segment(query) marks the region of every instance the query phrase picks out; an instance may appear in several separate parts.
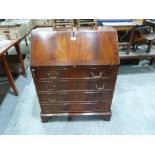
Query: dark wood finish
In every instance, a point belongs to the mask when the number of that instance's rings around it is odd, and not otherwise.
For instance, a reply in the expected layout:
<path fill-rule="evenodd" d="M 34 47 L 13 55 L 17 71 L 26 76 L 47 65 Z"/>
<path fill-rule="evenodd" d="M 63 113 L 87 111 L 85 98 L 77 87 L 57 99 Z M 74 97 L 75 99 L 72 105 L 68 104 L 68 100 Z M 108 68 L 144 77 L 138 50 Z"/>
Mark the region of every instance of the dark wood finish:
<path fill-rule="evenodd" d="M 10 43 L 9 43 L 2 47 L 0 47 L 0 56 L 6 53 L 8 49 L 15 45 L 18 41 L 19 40 L 11 40 Z"/>
<path fill-rule="evenodd" d="M 37 86 L 38 92 L 45 92 L 54 91 L 52 90 L 59 91 L 62 87 L 65 90 L 79 90 L 83 89 L 88 90 L 95 90 L 99 89 L 99 88 L 104 86 L 105 89 L 112 89 L 113 87 L 112 82 L 113 84 L 113 80 L 114 79 L 110 78 L 107 80 L 108 79 L 100 80 L 82 80 L 84 79 L 80 80 L 72 80 L 74 79 L 68 80 L 56 80 L 44 82 L 45 81 L 41 82 L 37 82 Z M 78 87 L 77 88 L 77 83 L 79 83 Z M 68 86 L 71 85 L 71 87 Z"/>
<path fill-rule="evenodd" d="M 3 55 L 0 57 L 2 62 L 2 66 L 4 70 L 4 72 L 5 72 L 8 79 L 8 81 L 14 92 L 17 97 L 19 93 L 18 92 L 17 87 L 16 89 L 15 82 L 14 81 L 11 73 L 8 65 L 4 55 Z"/>
<path fill-rule="evenodd" d="M 86 115 L 102 115 L 104 120 L 110 120 L 111 114 L 111 107 L 112 101 L 116 80 L 119 63 L 117 41 L 117 32 L 112 28 L 104 28 L 106 29 L 91 31 L 82 31 L 74 32 L 70 31 L 64 32 L 65 31 L 55 32 L 38 32 L 34 30 L 31 35 L 31 51 L 30 62 L 31 70 L 37 92 L 38 98 L 40 103 L 41 111 L 41 116 L 42 122 L 47 122 L 50 116 L 63 116 Z"/>
<path fill-rule="evenodd" d="M 134 28 L 133 33 L 132 45 L 134 48 L 135 51 L 137 49 L 134 47 L 138 47 L 138 45 L 145 44 L 149 45 L 148 46 L 147 51 L 148 54 L 150 52 L 152 45 L 152 44 L 155 39 L 155 33 L 151 32 L 153 30 L 151 30 L 152 28 L 150 26 L 146 25 L 142 25 L 142 26 Z"/>
<path fill-rule="evenodd" d="M 51 116 L 48 116 L 44 117 L 46 116 L 41 116 L 41 119 L 43 123 L 45 123 L 49 121 L 50 118 L 51 120 Z"/>
<path fill-rule="evenodd" d="M 23 60 L 20 48 L 19 43 L 18 43 L 14 45 L 16 46 L 15 47 L 17 54 L 19 63 L 21 64 L 22 72 L 23 70 L 23 74 L 26 78 L 26 75 L 27 77 L 26 72 Z"/>
<path fill-rule="evenodd" d="M 8 79 L 8 81 L 14 92 L 16 96 L 18 96 L 18 92 L 13 79 L 12 75 L 7 62 L 5 56 L 5 55 L 9 48 L 13 47 L 14 46 L 15 46 L 18 58 L 18 60 L 21 65 L 22 71 L 23 71 L 23 75 L 27 76 L 26 75 L 26 73 L 24 64 L 20 49 L 19 42 L 19 40 L 10 40 L 10 43 L 7 44 L 0 48 L 0 57 L 3 68 L 6 75 Z"/>
<path fill-rule="evenodd" d="M 31 67 L 34 66 L 72 66 L 81 65 L 79 66 L 90 65 L 96 67 L 96 65 L 116 65 L 119 63 L 118 52 L 118 48 L 116 44 L 117 42 L 117 35 L 116 31 L 112 28 L 106 28 L 104 31 L 104 27 L 102 30 L 98 31 L 79 31 L 74 33 L 76 40 L 71 40 L 71 36 L 73 36 L 73 32 L 72 31 L 68 32 L 38 32 L 34 30 L 33 31 L 31 35 L 31 59 L 30 63 Z M 106 30 L 111 29 L 108 31 Z M 109 51 L 107 52 L 104 51 Z"/>
<path fill-rule="evenodd" d="M 155 56 L 155 52 L 149 53 L 140 53 L 142 54 L 134 52 L 130 52 L 130 55 L 128 56 L 125 54 L 120 54 L 120 58 L 121 60 L 130 59 L 152 59 L 153 58 L 154 60 Z"/>
<path fill-rule="evenodd" d="M 18 60 L 17 55 L 14 55 L 10 54 L 12 55 L 6 54 L 5 57 L 11 72 L 11 73 L 16 75 L 23 74 L 23 69 L 22 71 L 21 65 Z M 24 62 L 25 68 L 26 69 L 29 64 L 28 65 L 28 61 L 26 57 L 26 54 L 22 54 L 22 58 Z M 0 66 L 0 75 L 4 75 L 5 74 L 3 70 L 1 64 Z"/>
<path fill-rule="evenodd" d="M 28 45 L 26 36 L 24 39 L 26 44 L 27 47 Z"/>
<path fill-rule="evenodd" d="M 84 112 L 82 113 L 93 112 L 102 112 L 106 111 L 105 112 L 110 110 L 110 105 L 112 104 L 108 103 L 101 103 L 103 102 L 99 103 L 89 104 L 90 103 L 85 104 L 81 103 L 82 104 L 77 103 L 67 104 L 66 105 L 62 104 L 54 104 L 56 105 L 52 104 L 47 104 L 43 105 L 41 104 L 42 113 L 46 114 L 51 113 L 67 113 L 65 112 L 75 113 Z"/>

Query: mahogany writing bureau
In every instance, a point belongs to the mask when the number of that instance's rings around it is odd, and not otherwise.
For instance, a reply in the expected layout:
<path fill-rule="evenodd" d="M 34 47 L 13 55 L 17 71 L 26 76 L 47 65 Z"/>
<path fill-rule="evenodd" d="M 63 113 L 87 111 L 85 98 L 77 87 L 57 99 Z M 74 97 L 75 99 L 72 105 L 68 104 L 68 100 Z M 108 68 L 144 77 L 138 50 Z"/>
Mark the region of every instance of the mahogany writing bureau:
<path fill-rule="evenodd" d="M 112 101 L 116 80 L 119 63 L 117 41 L 117 32 L 112 28 L 103 28 L 102 30 L 84 31 L 79 31 L 75 32 L 69 31 L 38 31 L 34 30 L 31 35 L 31 51 L 30 62 L 31 70 L 37 93 L 40 104 L 41 110 L 41 114 L 42 122 L 46 122 L 50 117 L 55 116 L 62 116 L 85 115 L 102 115 L 104 120 L 110 120 L 111 114 L 111 107 Z"/>

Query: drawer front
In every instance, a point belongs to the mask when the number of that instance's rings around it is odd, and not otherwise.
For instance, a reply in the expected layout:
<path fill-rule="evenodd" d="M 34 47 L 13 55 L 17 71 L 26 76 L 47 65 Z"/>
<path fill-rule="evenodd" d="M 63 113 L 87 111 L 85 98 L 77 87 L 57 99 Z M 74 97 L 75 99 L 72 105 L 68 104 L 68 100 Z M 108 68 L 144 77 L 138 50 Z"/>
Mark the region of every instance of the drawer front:
<path fill-rule="evenodd" d="M 74 66 L 76 67 L 41 67 L 37 68 L 36 72 L 37 74 L 37 80 L 45 80 L 50 81 L 54 79 L 71 79 L 75 78 L 80 79 L 80 78 L 87 79 L 96 79 L 107 78 L 112 77 L 113 68 L 111 67 L 94 67 L 78 67 Z"/>
<path fill-rule="evenodd" d="M 38 94 L 39 98 L 41 104 L 48 104 L 46 103 L 53 104 L 59 104 L 57 103 L 64 101 L 62 102 L 69 101 L 96 101 L 111 100 L 112 98 L 112 91 L 96 92 L 80 92 L 76 91 L 78 92 L 63 93 L 59 93 L 45 94 Z"/>
<path fill-rule="evenodd" d="M 76 112 L 103 112 L 110 111 L 110 103 L 100 103 L 92 104 L 86 103 L 88 104 L 77 104 L 61 105 L 62 104 L 54 105 L 45 104 L 47 105 L 41 105 L 41 113 L 45 114 L 56 113 L 60 113 L 71 112 L 69 113 Z"/>
<path fill-rule="evenodd" d="M 36 84 L 38 92 L 50 92 L 62 90 L 98 90 L 111 89 L 112 91 L 113 87 L 113 80 L 111 79 L 103 79 L 101 80 L 81 80 L 83 81 L 77 80 L 70 80 L 64 81 L 66 80 L 57 80 L 53 81 L 55 80 L 48 82 L 37 82 L 37 84 Z"/>

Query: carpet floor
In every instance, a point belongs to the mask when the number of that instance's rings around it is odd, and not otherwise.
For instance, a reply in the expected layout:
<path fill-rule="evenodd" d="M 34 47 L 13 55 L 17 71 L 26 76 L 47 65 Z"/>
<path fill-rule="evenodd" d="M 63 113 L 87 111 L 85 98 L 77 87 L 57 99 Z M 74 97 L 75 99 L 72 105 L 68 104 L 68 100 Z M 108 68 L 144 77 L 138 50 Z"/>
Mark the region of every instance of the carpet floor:
<path fill-rule="evenodd" d="M 11 91 L 8 92 L 3 101 L 0 105 L 0 134 L 44 134 L 108 134 L 155 134 L 155 82 L 155 66 L 122 66 L 120 67 L 115 90 L 112 107 L 112 117 L 110 122 L 103 121 L 99 116 L 83 117 L 74 117 L 70 120 L 66 117 L 55 117 L 47 123 L 41 123 L 40 114 L 40 109 L 39 104 L 31 75 L 30 69 L 28 67 L 27 71 L 28 77 L 19 76 L 16 80 L 16 84 L 20 94 L 18 97 L 12 95 Z"/>
<path fill-rule="evenodd" d="M 126 65 L 120 66 L 119 73 L 117 79 L 116 86 L 113 99 L 112 108 L 112 114 L 111 121 L 107 122 L 98 116 L 91 116 L 73 117 L 71 120 L 66 117 L 55 117 L 47 123 L 42 123 L 40 117 L 40 108 L 34 85 L 33 81 L 29 67 L 27 69 L 27 79 L 21 75 L 16 79 L 16 85 L 19 91 L 19 96 L 17 97 L 13 95 L 10 89 L 5 96 L 1 101 L 0 106 L 0 135 L 35 135 L 33 134 L 41 135 L 95 135 L 146 135 L 155 134 L 155 69 L 155 65 L 149 66 L 147 62 L 143 62 L 138 65 Z M 24 47 L 27 48 L 27 53 L 29 53 L 29 47 Z"/>

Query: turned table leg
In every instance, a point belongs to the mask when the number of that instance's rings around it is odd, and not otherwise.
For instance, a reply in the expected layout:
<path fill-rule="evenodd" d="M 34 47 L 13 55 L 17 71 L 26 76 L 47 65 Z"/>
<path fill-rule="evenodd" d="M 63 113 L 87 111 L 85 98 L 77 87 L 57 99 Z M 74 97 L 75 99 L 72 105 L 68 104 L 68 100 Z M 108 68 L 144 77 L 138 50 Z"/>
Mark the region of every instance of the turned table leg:
<path fill-rule="evenodd" d="M 26 75 L 27 77 L 26 72 L 23 60 L 20 48 L 19 44 L 18 42 L 15 46 L 16 52 L 17 52 L 18 60 L 21 65 L 22 70 L 23 72 L 23 74 L 26 78 Z"/>
<path fill-rule="evenodd" d="M 4 55 L 1 56 L 2 60 L 2 64 L 4 71 L 5 72 L 8 79 L 9 83 L 13 90 L 16 96 L 18 96 L 18 91 L 15 85 L 11 72 L 9 68 L 8 64 Z"/>

